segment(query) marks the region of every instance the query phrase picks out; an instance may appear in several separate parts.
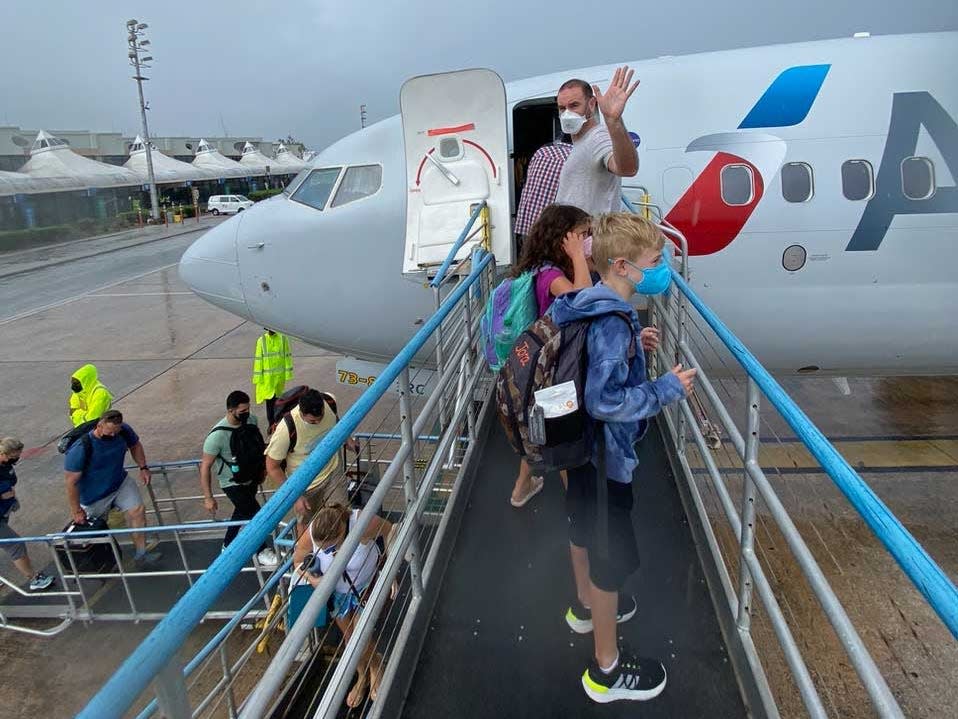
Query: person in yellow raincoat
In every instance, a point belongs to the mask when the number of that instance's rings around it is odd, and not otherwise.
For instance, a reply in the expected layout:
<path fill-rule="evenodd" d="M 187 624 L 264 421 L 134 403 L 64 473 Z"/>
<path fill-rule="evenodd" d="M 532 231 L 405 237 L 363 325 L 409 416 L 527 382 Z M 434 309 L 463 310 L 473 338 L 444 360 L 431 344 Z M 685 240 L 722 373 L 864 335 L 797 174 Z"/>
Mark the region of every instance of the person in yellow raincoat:
<path fill-rule="evenodd" d="M 275 422 L 274 411 L 275 400 L 284 392 L 285 382 L 293 378 L 293 360 L 288 337 L 264 327 L 265 331 L 256 342 L 252 376 L 252 383 L 255 389 L 255 400 L 257 404 L 265 402 L 268 426 Z"/>
<path fill-rule="evenodd" d="M 92 364 L 86 364 L 71 375 L 71 393 L 69 401 L 69 411 L 71 420 L 74 427 L 99 417 L 112 407 L 113 396 L 109 389 L 99 381 L 97 368 Z"/>

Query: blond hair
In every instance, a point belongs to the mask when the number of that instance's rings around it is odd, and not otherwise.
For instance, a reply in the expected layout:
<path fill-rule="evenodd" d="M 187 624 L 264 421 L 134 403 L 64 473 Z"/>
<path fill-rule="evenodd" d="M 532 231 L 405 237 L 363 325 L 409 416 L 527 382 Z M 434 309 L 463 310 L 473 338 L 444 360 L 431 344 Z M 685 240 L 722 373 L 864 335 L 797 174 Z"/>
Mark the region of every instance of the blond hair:
<path fill-rule="evenodd" d="M 634 260 L 642 253 L 649 250 L 660 250 L 664 245 L 664 237 L 657 227 L 648 219 L 637 214 L 622 212 L 602 214 L 593 221 L 593 235 L 592 256 L 597 270 L 604 275 L 609 269 L 610 261 L 619 258 Z"/>
<path fill-rule="evenodd" d="M 11 437 L 5 437 L 0 440 L 0 454 L 7 456 L 13 453 L 21 451 L 24 446 L 23 442 L 18 439 Z"/>

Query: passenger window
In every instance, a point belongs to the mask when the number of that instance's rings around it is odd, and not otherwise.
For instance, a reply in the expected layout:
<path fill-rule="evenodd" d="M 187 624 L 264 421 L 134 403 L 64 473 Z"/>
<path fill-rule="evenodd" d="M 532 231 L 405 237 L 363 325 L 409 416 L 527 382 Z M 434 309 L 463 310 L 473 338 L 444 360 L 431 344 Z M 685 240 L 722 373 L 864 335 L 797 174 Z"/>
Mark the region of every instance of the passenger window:
<path fill-rule="evenodd" d="M 907 157 L 901 162 L 902 192 L 909 200 L 922 200 L 929 199 L 934 193 L 936 188 L 933 162 L 927 157 Z"/>
<path fill-rule="evenodd" d="M 448 137 L 440 139 L 439 146 L 439 151 L 442 159 L 449 161 L 461 159 L 463 155 L 463 149 L 456 137 Z"/>
<path fill-rule="evenodd" d="M 300 185 L 293 195 L 291 199 L 295 200 L 319 210 L 323 210 L 340 174 L 342 167 L 315 169 Z"/>
<path fill-rule="evenodd" d="M 842 164 L 842 187 L 845 198 L 852 201 L 869 200 L 874 194 L 874 173 L 871 163 L 865 160 L 848 160 Z"/>
<path fill-rule="evenodd" d="M 749 204 L 753 198 L 753 178 L 751 168 L 741 164 L 725 165 L 721 171 L 720 179 L 722 200 L 728 205 L 739 206 Z"/>
<path fill-rule="evenodd" d="M 338 207 L 375 194 L 380 189 L 382 182 L 382 167 L 378 165 L 348 167 L 331 206 Z"/>
<path fill-rule="evenodd" d="M 785 200 L 791 203 L 803 203 L 809 201 L 813 194 L 813 171 L 809 164 L 802 162 L 793 162 L 784 164 L 781 171 L 782 193 Z"/>

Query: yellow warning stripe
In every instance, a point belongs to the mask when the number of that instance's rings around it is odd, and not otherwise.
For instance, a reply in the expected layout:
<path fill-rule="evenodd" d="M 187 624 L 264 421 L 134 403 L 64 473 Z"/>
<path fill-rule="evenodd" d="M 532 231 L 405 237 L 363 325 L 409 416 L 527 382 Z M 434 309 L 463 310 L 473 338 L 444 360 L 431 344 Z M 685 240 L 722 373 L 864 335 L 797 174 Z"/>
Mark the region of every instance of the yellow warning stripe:
<path fill-rule="evenodd" d="M 833 445 L 854 468 L 866 468 L 953 467 L 958 466 L 958 439 L 917 439 L 906 440 L 837 441 Z M 780 468 L 807 469 L 818 468 L 819 464 L 801 443 L 766 443 L 761 445 L 759 455 L 760 465 L 765 468 L 775 467 Z M 713 458 L 721 469 L 742 468 L 742 463 L 731 443 L 725 440 L 722 449 L 711 452 Z M 704 467 L 696 452 L 690 452 L 689 459 L 692 468 Z"/>

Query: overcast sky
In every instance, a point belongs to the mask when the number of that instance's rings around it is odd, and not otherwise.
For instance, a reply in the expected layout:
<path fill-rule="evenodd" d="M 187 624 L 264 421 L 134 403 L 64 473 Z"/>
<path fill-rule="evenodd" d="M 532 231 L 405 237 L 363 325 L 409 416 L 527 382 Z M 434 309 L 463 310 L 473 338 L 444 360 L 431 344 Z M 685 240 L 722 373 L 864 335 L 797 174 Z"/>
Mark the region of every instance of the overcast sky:
<path fill-rule="evenodd" d="M 31 128 L 111 130 L 134 134 L 140 129 L 135 86 L 126 62 L 126 20 L 133 16 L 148 24 L 155 64 L 146 87 L 151 132 L 158 135 L 222 135 L 257 135 L 271 140 L 290 133 L 317 150 L 359 127 L 359 104 L 367 103 L 370 122 L 397 113 L 400 82 L 411 75 L 476 66 L 492 67 L 507 81 L 570 68 L 674 54 L 848 36 L 863 29 L 878 34 L 958 29 L 957 0 L 727 0 L 676 0 L 648 3 L 635 0 L 546 1 L 542 0 L 484 0 L 478 3 L 375 0 L 286 0 L 282 2 L 204 0 L 153 2 L 109 0 L 2 0 L 0 51 L 0 122 Z"/>

